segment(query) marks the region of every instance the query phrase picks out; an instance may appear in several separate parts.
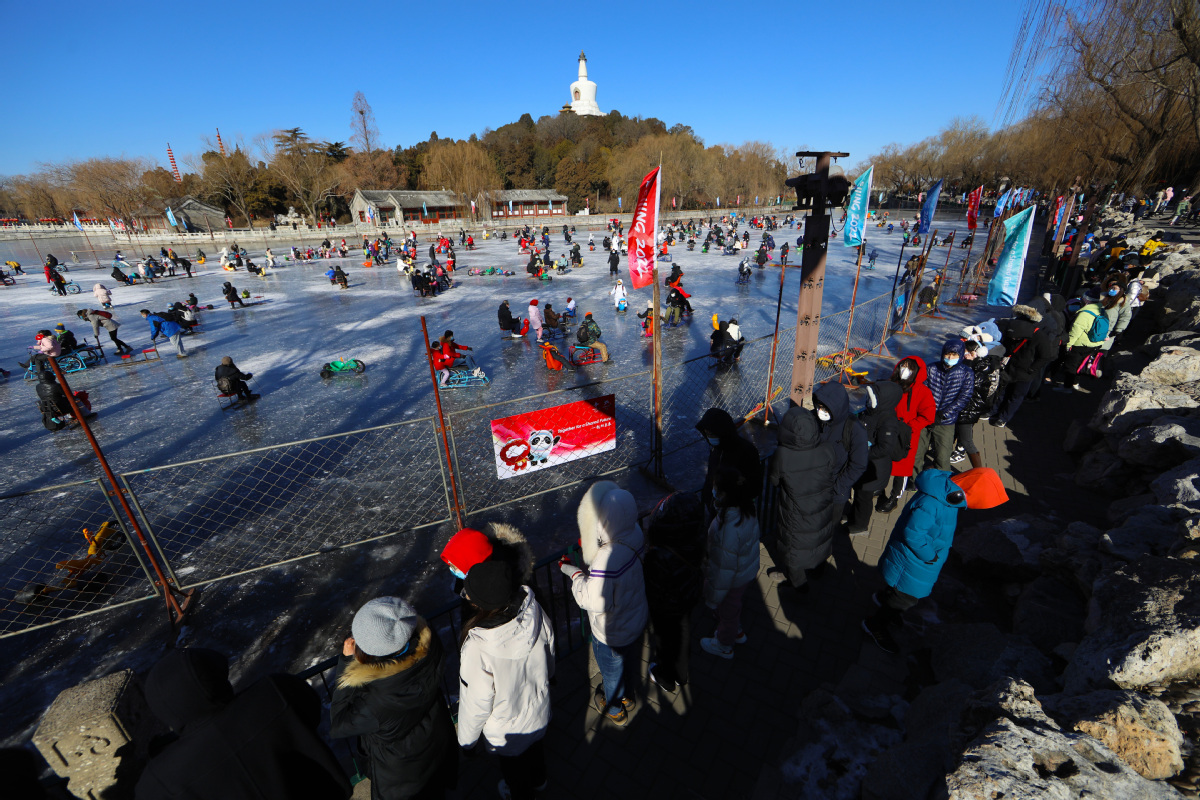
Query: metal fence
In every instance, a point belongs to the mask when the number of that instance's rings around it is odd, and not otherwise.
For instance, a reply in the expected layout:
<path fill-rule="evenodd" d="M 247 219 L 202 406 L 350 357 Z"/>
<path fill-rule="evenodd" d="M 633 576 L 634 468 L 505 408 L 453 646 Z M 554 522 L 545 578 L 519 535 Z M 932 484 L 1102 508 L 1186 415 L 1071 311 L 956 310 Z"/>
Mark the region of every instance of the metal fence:
<path fill-rule="evenodd" d="M 159 593 L 148 558 L 158 562 L 174 589 L 184 590 L 377 539 L 445 524 L 458 518 L 553 492 L 650 461 L 655 443 L 651 372 L 643 372 L 445 413 L 445 447 L 437 415 L 392 424 L 123 473 L 117 482 L 149 544 L 149 556 L 131 538 L 116 507 L 116 496 L 97 480 L 0 497 L 0 525 L 11 533 L 0 547 L 0 637 L 150 598 Z M 706 409 L 722 408 L 738 420 L 765 401 L 772 386 L 773 400 L 790 394 L 795 327 L 779 331 L 773 376 L 770 368 L 773 336 L 747 341 L 731 366 L 704 355 L 663 369 L 663 453 L 674 453 L 700 441 L 695 426 Z M 612 409 L 617 441 L 575 460 L 500 478 L 495 467 L 506 441 L 493 433 L 492 422 L 534 411 L 548 411 L 577 401 Z M 891 315 L 888 294 L 821 318 L 816 381 L 833 380 L 886 339 Z M 544 425 L 555 436 L 571 422 L 557 425 L 553 410 Z M 108 521 L 107 533 L 98 544 L 95 536 Z"/>

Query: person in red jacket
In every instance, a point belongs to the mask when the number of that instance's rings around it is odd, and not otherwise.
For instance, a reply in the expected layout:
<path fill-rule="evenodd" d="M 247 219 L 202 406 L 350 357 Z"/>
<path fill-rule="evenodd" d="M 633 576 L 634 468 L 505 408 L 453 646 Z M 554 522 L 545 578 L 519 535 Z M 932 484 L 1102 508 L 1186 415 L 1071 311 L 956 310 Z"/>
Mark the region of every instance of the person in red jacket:
<path fill-rule="evenodd" d="M 883 513 L 889 513 L 897 507 L 903 497 L 913 473 L 916 454 L 921 438 L 922 431 L 935 420 L 936 408 L 932 391 L 926 386 L 927 368 L 925 362 L 918 356 L 907 356 L 898 361 L 889 380 L 899 384 L 905 392 L 896 408 L 896 416 L 911 428 L 912 436 L 909 452 L 904 459 L 893 462 L 891 473 L 893 477 L 891 493 L 881 493 L 875 509 Z"/>
<path fill-rule="evenodd" d="M 433 361 L 434 368 L 439 371 L 441 375 L 439 385 L 444 386 L 448 385 L 450 370 L 461 357 L 461 352 L 472 350 L 468 346 L 457 344 L 454 340 L 453 330 L 447 330 L 431 349 L 430 356 Z"/>

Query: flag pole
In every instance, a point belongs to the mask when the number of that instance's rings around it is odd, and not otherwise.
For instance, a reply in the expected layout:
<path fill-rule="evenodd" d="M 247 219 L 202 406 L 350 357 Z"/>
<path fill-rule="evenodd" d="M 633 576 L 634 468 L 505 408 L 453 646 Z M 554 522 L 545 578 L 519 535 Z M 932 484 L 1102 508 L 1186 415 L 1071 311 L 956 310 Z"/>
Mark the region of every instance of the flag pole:
<path fill-rule="evenodd" d="M 854 319 L 856 298 L 861 272 L 861 264 L 865 247 L 865 240 L 861 240 L 858 248 L 858 252 L 856 262 L 856 274 L 852 292 L 852 298 L 849 313 L 846 341 L 844 352 L 845 356 L 849 356 L 852 325 Z M 841 382 L 841 378 L 844 374 L 844 370 L 839 376 L 839 382 Z"/>
<path fill-rule="evenodd" d="M 85 230 L 81 226 L 79 231 L 83 234 L 88 245 L 88 249 L 92 252 L 93 257 L 96 262 L 96 269 L 102 269 L 98 256 L 95 251 Z"/>
<path fill-rule="evenodd" d="M 653 245 L 652 250 L 654 254 L 653 269 L 653 309 L 654 321 L 652 330 L 653 362 L 653 388 L 655 440 L 653 475 L 660 480 L 664 478 L 662 454 L 663 444 L 662 403 L 661 334 L 660 299 L 660 289 L 657 264 L 657 233 L 662 180 L 661 154 L 655 186 L 654 217 L 651 234 Z"/>

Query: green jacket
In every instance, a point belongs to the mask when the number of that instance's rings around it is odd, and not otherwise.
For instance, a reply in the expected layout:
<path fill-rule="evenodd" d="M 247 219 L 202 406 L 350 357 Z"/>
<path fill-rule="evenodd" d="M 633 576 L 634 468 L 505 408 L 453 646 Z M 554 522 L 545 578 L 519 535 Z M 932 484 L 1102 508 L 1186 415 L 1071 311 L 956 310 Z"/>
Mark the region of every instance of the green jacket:
<path fill-rule="evenodd" d="M 1106 316 L 1106 310 L 1097 303 L 1091 303 L 1080 309 L 1072 325 L 1066 345 L 1068 348 L 1075 347 L 1096 348 L 1101 346 L 1104 342 L 1094 342 L 1090 341 L 1088 333 L 1096 319 L 1093 315 Z"/>

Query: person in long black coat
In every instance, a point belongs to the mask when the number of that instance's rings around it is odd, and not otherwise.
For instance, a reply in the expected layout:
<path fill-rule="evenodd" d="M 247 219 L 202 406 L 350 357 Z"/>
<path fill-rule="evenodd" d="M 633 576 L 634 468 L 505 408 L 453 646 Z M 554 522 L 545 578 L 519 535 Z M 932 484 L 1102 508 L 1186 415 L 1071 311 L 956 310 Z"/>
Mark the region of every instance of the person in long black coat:
<path fill-rule="evenodd" d="M 897 418 L 896 409 L 903 396 L 903 390 L 900 385 L 891 381 L 881 381 L 867 387 L 868 402 L 858 419 L 869 443 L 868 466 L 853 486 L 853 501 L 848 513 L 851 536 L 868 530 L 874 508 L 873 497 L 885 488 L 894 462 L 905 458 L 910 448 L 912 432 L 908 425 Z"/>
<path fill-rule="evenodd" d="M 842 505 L 849 499 L 851 488 L 867 469 L 869 457 L 868 452 L 868 438 L 862 426 L 851 418 L 848 391 L 843 385 L 835 382 L 819 384 L 813 395 L 816 416 L 821 430 L 821 442 L 835 445 L 844 452 L 844 461 L 835 482 L 835 494 Z"/>
<path fill-rule="evenodd" d="M 736 470 L 745 480 L 745 485 L 751 493 L 758 493 L 762 484 L 762 465 L 757 447 L 751 442 L 739 435 L 732 418 L 725 410 L 710 407 L 702 416 L 696 427 L 710 446 L 706 477 L 700 494 L 710 517 L 714 514 L 714 504 L 712 492 L 714 479 L 720 467 L 727 466 Z"/>
<path fill-rule="evenodd" d="M 833 537 L 840 520 L 841 505 L 836 502 L 835 483 L 846 459 L 840 445 L 821 441 L 821 431 L 814 411 L 794 406 L 783 416 L 778 436 L 778 447 L 772 461 L 769 481 L 780 489 L 777 535 L 772 551 L 777 567 L 769 573 L 776 582 L 788 581 L 796 590 L 806 589 L 808 577 L 806 573 L 824 563 L 831 553 Z"/>
<path fill-rule="evenodd" d="M 302 679 L 282 674 L 267 676 L 236 696 L 228 679 L 228 662 L 224 656 L 208 649 L 172 650 L 152 668 L 145 683 L 145 697 L 150 710 L 178 736 L 152 757 L 134 789 L 136 800 L 180 798 L 191 800 L 258 800 L 269 797 L 327 800 L 349 798 L 352 788 L 333 753 L 316 732 L 322 712 L 319 696 Z"/>
<path fill-rule="evenodd" d="M 371 604 L 398 598 L 380 598 L 367 604 L 356 616 L 355 638 L 346 639 L 330 710 L 331 724 L 330 735 L 336 738 L 357 736 L 361 750 L 367 755 L 372 800 L 400 800 L 413 797 L 436 797 L 454 782 L 457 766 L 457 749 L 454 728 L 442 694 L 443 649 L 440 640 L 423 619 L 412 613 L 413 629 L 410 638 L 395 652 L 376 657 L 363 652 L 356 641 L 363 638 L 356 621 Z"/>

